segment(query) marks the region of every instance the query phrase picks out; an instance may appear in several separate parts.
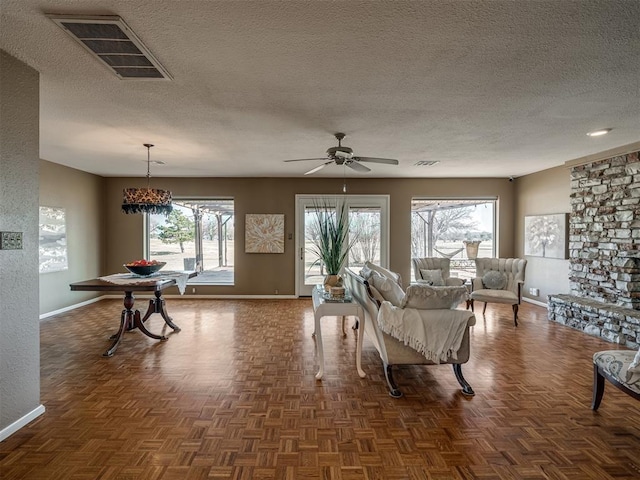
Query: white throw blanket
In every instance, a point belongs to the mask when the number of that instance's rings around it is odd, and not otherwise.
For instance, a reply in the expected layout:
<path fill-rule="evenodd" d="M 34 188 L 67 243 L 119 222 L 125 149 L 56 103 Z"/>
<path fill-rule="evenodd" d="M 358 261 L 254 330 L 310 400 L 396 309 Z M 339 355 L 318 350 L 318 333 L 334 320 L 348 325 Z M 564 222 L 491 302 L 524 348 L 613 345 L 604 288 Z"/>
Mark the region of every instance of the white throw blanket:
<path fill-rule="evenodd" d="M 390 302 L 386 301 L 381 304 L 377 319 L 378 324 L 382 330 L 422 354 L 429 360 L 435 363 L 445 362 L 448 358 L 455 360 L 462 341 L 467 324 L 475 325 L 475 318 L 471 312 L 463 310 L 446 310 L 442 309 L 430 310 L 425 310 L 409 308 L 403 309 L 393 306 Z"/>

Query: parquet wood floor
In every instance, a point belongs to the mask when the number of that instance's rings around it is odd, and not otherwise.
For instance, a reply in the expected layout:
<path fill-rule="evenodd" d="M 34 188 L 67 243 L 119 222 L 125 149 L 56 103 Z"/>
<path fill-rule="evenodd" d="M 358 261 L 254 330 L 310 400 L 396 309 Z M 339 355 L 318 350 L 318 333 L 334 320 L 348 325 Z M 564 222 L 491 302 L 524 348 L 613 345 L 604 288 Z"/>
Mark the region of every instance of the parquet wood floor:
<path fill-rule="evenodd" d="M 118 324 L 121 301 L 107 300 L 50 318 L 41 324 L 41 390 L 47 413 L 0 443 L 0 479 L 68 480 L 333 479 L 340 480 L 505 479 L 640 479 L 640 404 L 608 384 L 598 413 L 591 412 L 592 352 L 616 346 L 546 320 L 546 309 L 523 303 L 518 328 L 514 328 L 510 306 L 488 305 L 486 318 L 477 313 L 477 324 L 472 330 L 472 359 L 462 369 L 477 395 L 467 399 L 460 392 L 450 365 L 398 368 L 395 378 L 405 397 L 393 400 L 388 394 L 381 364 L 373 345 L 365 338 L 362 364 L 368 376 L 361 380 L 355 370 L 355 332 L 342 337 L 338 320 L 324 319 L 325 377 L 321 382 L 313 379 L 317 369 L 311 300 L 168 300 L 168 310 L 183 331 L 169 334 L 168 342 L 157 342 L 137 332 L 128 332 L 112 359 L 101 356 Z M 149 320 L 152 332 L 162 331 L 164 324 L 158 314 Z"/>

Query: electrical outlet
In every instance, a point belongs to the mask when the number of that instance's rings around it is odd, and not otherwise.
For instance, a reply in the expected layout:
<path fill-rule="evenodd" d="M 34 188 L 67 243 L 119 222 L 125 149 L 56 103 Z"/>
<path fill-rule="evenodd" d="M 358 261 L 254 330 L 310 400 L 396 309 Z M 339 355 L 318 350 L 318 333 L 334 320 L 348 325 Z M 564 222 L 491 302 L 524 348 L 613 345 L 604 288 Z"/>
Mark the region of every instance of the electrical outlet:
<path fill-rule="evenodd" d="M 275 295 L 278 295 L 279 294 L 279 290 L 277 289 L 275 289 Z"/>
<path fill-rule="evenodd" d="M 539 296 L 539 289 L 537 288 L 529 288 L 529 294 L 532 296 Z"/>
<path fill-rule="evenodd" d="M 196 293 L 196 287 L 192 287 L 192 293 Z"/>

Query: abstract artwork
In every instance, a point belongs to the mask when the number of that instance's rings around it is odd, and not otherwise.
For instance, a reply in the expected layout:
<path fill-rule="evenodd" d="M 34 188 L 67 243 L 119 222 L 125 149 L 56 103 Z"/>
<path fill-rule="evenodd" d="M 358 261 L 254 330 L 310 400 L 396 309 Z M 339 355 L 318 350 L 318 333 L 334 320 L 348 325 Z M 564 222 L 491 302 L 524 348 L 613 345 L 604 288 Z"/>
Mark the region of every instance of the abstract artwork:
<path fill-rule="evenodd" d="M 39 273 L 45 273 L 59 271 L 68 269 L 67 258 L 66 228 L 65 219 L 65 211 L 63 208 L 40 206 L 39 209 Z"/>
<path fill-rule="evenodd" d="M 558 214 L 525 216 L 524 226 L 525 230 L 524 235 L 524 252 L 525 256 L 536 256 L 549 258 L 568 259 L 568 213 Z"/>
<path fill-rule="evenodd" d="M 284 253 L 284 214 L 246 214 L 245 223 L 245 253 Z"/>

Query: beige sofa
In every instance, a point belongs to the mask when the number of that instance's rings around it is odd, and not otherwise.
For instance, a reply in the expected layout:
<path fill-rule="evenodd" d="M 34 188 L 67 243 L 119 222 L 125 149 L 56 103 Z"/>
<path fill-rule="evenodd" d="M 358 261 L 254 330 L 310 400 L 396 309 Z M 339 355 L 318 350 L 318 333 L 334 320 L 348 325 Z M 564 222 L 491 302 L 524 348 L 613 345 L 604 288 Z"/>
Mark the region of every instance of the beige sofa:
<path fill-rule="evenodd" d="M 383 331 L 379 319 L 380 310 L 399 310 L 380 297 L 380 293 L 364 278 L 353 270 L 347 269 L 344 276 L 346 286 L 351 294 L 363 307 L 365 313 L 364 330 L 365 335 L 373 344 L 380 355 L 391 396 L 396 398 L 402 395 L 393 378 L 392 369 L 393 365 L 424 365 L 451 364 L 457 380 L 462 388 L 462 393 L 466 395 L 475 395 L 474 391 L 464 378 L 461 365 L 470 359 L 470 347 L 469 328 L 475 324 L 475 317 L 473 313 L 465 310 L 457 309 L 435 309 L 430 311 L 416 312 L 410 312 L 440 318 L 463 319 L 463 334 L 461 342 L 457 350 L 443 359 L 434 361 L 402 341 Z M 463 287 L 442 287 L 446 288 L 465 288 Z"/>

